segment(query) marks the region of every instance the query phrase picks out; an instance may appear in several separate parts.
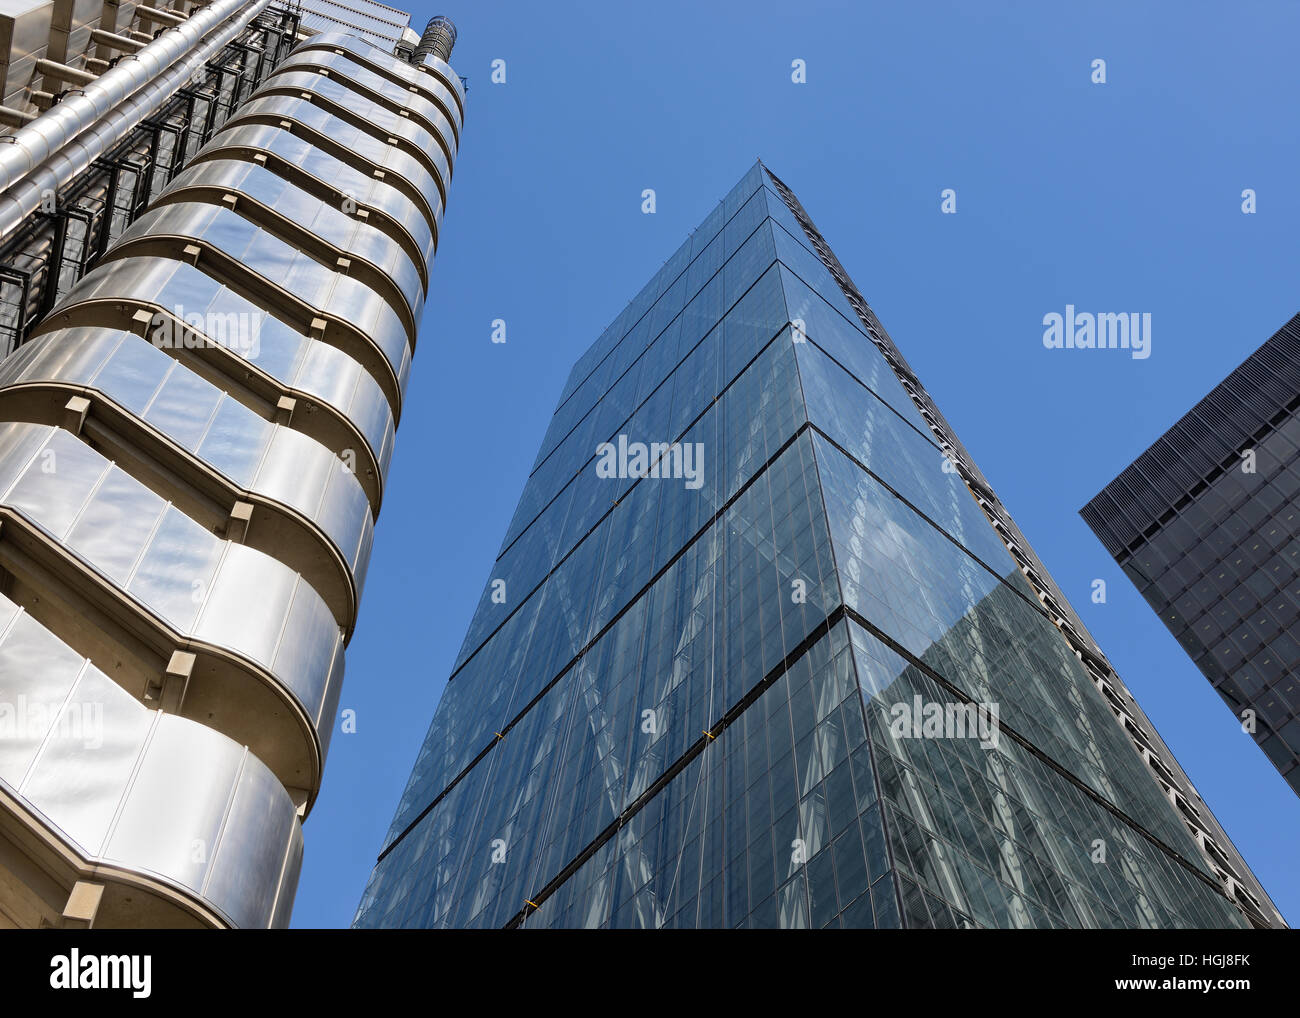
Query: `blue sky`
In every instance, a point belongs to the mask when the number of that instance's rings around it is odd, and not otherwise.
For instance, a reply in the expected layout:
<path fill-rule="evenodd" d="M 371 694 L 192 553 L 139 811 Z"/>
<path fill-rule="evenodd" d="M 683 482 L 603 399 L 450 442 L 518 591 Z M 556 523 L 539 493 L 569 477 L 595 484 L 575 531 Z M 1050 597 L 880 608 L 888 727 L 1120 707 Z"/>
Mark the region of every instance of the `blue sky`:
<path fill-rule="evenodd" d="M 470 81 L 466 127 L 341 703 L 357 713 L 357 732 L 335 735 L 320 798 L 306 825 L 306 854 L 293 925 L 336 927 L 349 923 L 571 364 L 758 156 L 792 187 L 1043 560 L 1292 925 L 1300 923 L 1300 803 L 1076 514 L 1077 509 L 1299 309 L 1300 276 L 1296 38 L 1300 36 L 1300 6 L 1289 3 L 930 3 L 509 3 L 480 1 L 412 12 L 418 30 L 434 12 L 452 15 L 460 31 L 452 63 Z M 1044 350 L 1042 316 L 1073 303 L 1079 310 L 1150 312 L 1152 357 L 1135 361 L 1124 351 Z M 1090 603 L 1092 579 L 1108 581 L 1108 603 Z M 657 213 L 641 214 L 642 189 L 657 191 Z M 956 190 L 957 214 L 941 213 L 941 191 Z M 807 83 L 791 83 L 792 60 L 806 60 Z M 490 342 L 495 318 L 507 321 L 507 343 Z M 1257 213 L 1243 215 L 1241 192 L 1256 191 Z M 1106 84 L 1091 82 L 1096 58 L 1106 60 Z M 505 60 L 505 84 L 489 81 L 495 59 Z"/>

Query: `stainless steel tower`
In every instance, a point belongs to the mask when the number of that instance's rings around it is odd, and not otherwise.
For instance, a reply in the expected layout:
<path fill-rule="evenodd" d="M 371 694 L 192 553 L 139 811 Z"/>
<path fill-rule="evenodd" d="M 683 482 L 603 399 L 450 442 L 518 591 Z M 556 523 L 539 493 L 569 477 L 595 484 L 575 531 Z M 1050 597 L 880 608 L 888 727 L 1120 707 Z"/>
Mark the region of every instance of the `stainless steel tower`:
<path fill-rule="evenodd" d="M 33 118 L 10 102 L 14 131 L 0 143 L 0 228 L 50 307 L 33 310 L 30 291 L 13 317 L 16 351 L 0 364 L 0 926 L 277 926 L 288 922 L 302 851 L 301 825 L 317 794 L 358 604 L 462 124 L 464 85 L 435 53 L 404 59 L 343 29 L 309 34 L 266 0 L 217 0 L 202 9 L 134 7 L 135 24 L 161 30 L 129 52 L 113 66 L 63 74 L 78 85 Z M 120 214 L 105 153 L 155 142 L 169 104 L 230 53 L 256 63 L 264 80 L 251 96 L 207 83 L 221 129 L 197 135 L 183 109 L 158 191 Z M 67 204 L 90 194 L 81 254 L 67 267 Z M 131 36 L 93 27 L 86 39 Z"/>

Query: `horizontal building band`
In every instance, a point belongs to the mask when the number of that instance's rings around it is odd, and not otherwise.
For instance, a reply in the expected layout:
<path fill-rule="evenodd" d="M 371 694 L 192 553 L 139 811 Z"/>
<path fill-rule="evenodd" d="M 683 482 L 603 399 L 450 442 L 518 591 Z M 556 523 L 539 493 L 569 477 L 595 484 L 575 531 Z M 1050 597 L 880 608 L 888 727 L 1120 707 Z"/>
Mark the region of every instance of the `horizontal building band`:
<path fill-rule="evenodd" d="M 313 94 L 294 89 L 290 95 L 274 94 L 260 96 L 241 106 L 239 119 L 229 123 L 195 158 L 200 159 L 212 151 L 233 144 L 225 134 L 253 124 L 266 125 L 288 131 L 311 143 L 312 152 L 299 148 L 303 155 L 318 160 L 320 154 L 328 155 L 376 179 L 397 176 L 398 180 L 390 182 L 404 191 L 405 199 L 416 203 L 432 230 L 436 230 L 441 215 L 452 166 L 440 150 L 431 154 L 426 151 L 433 144 L 434 134 L 419 128 L 411 118 L 393 118 L 405 139 L 396 138 L 388 131 L 381 132 L 353 117 L 348 119 L 310 102 Z M 421 134 L 412 139 L 410 127 L 415 127 Z"/>
<path fill-rule="evenodd" d="M 343 636 L 322 599 L 300 576 L 266 554 L 218 537 L 63 429 L 33 424 L 0 424 L 0 561 L 10 596 L 87 657 L 98 662 L 127 692 L 196 718 L 249 746 L 299 800 L 309 805 L 318 789 L 328 732 L 318 731 L 323 720 L 332 719 L 342 678 Z M 199 655 L 198 664 L 181 675 L 167 671 L 177 652 Z"/>
<path fill-rule="evenodd" d="M 105 256 L 105 263 L 120 258 L 151 256 L 192 262 L 200 271 L 313 340 L 337 347 L 362 364 L 384 391 L 395 418 L 400 416 L 401 394 L 410 371 L 411 341 L 404 325 L 386 301 L 360 282 L 328 268 L 225 207 L 199 203 L 163 204 L 140 217 Z"/>
<path fill-rule="evenodd" d="M 317 47 L 299 50 L 275 68 L 276 76 L 307 71 L 327 74 L 340 80 L 341 84 L 373 101 L 386 105 L 397 115 L 425 121 L 430 129 L 443 134 L 442 144 L 447 158 L 453 161 L 460 134 L 460 115 L 459 97 L 439 79 L 426 74 L 420 75 L 418 82 L 399 82 L 358 61 L 354 54 Z M 268 80 L 264 87 L 269 90 L 278 86 Z M 444 132 L 444 123 L 450 134 Z"/>
<path fill-rule="evenodd" d="M 423 94 L 430 99 L 437 98 L 430 82 L 436 81 L 452 91 L 457 107 L 449 112 L 456 127 L 458 138 L 462 127 L 465 105 L 465 88 L 459 77 L 448 63 L 435 56 L 427 56 L 419 67 L 393 60 L 385 52 L 362 40 L 343 32 L 324 32 L 312 37 L 297 48 L 295 54 L 315 50 L 326 50 L 346 56 L 363 66 L 414 92 Z"/>
<path fill-rule="evenodd" d="M 351 633 L 374 525 L 365 493 L 346 464 L 311 438 L 265 420 L 139 336 L 113 329 L 56 330 L 37 338 L 0 365 L 0 419 L 64 426 L 207 528 L 276 558 L 301 574 L 325 600 L 340 627 Z"/>
<path fill-rule="evenodd" d="M 227 205 L 240 215 L 283 240 L 298 245 L 323 265 L 334 266 L 382 295 L 401 319 L 410 334 L 414 336 L 423 308 L 425 282 L 410 255 L 381 229 L 342 211 L 337 204 L 320 199 L 255 162 L 238 160 L 208 160 L 184 170 L 174 181 L 161 203 L 204 202 Z"/>
<path fill-rule="evenodd" d="M 187 263 L 165 258 L 149 257 L 106 262 L 89 273 L 37 330 L 37 334 L 64 326 L 95 325 L 146 332 L 158 315 L 181 331 L 190 323 L 200 332 L 244 315 L 257 322 L 256 347 L 229 342 L 224 337 L 210 336 L 210 345 L 169 345 L 163 349 L 270 421 L 277 417 L 280 400 L 291 399 L 297 404 L 287 424 L 317 439 L 337 455 L 354 459 L 358 478 L 377 513 L 394 437 L 395 423 L 386 396 L 374 378 L 355 360 L 338 348 L 312 340 Z"/>
<path fill-rule="evenodd" d="M 354 126 L 340 120 L 306 100 L 279 96 L 252 99 L 243 105 L 229 121 L 231 125 L 257 124 L 277 126 L 307 140 L 314 146 L 390 183 L 421 209 L 432 230 L 437 228 L 440 208 L 446 201 L 446 177 L 440 178 L 431 173 L 420 160 Z"/>
<path fill-rule="evenodd" d="M 307 101 L 337 119 L 361 130 L 382 143 L 398 147 L 421 163 L 427 171 L 441 181 L 444 189 L 449 185 L 455 144 L 450 122 L 434 105 L 415 98 L 413 108 L 398 112 L 393 101 L 379 93 L 356 88 L 352 82 L 331 77 L 328 69 L 313 67 L 305 60 L 302 70 L 277 70 L 258 91 L 255 98 L 280 96 Z M 430 139 L 437 141 L 437 147 L 426 148 Z"/>
<path fill-rule="evenodd" d="M 355 207 L 354 215 L 377 228 L 397 242 L 420 269 L 422 283 L 427 286 L 427 265 L 432 259 L 436 245 L 436 230 L 410 200 L 391 185 L 277 126 L 239 125 L 225 130 L 198 154 L 192 164 L 194 168 L 208 160 L 242 160 L 254 162 L 338 208 Z M 438 203 L 438 219 L 443 207 Z"/>
<path fill-rule="evenodd" d="M 402 128 L 403 121 L 433 137 L 442 149 L 443 158 L 449 164 L 454 160 L 457 136 L 448 110 L 454 107 L 446 90 L 439 85 L 437 90 L 448 98 L 444 101 L 434 102 L 359 67 L 342 56 L 315 51 L 296 55 L 280 65 L 257 92 L 258 96 L 277 94 L 296 96 L 305 91 L 323 97 L 343 109 L 356 113 L 363 109 L 376 117 L 376 126 Z"/>

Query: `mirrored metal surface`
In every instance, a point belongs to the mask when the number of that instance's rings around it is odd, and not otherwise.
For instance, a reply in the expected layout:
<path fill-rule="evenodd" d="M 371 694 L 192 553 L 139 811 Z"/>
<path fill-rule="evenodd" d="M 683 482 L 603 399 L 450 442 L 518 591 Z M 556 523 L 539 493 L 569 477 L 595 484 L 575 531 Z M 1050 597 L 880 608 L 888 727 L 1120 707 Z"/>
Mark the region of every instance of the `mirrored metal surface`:
<path fill-rule="evenodd" d="M 335 117 L 306 100 L 277 96 L 249 100 L 228 122 L 230 126 L 253 123 L 278 125 L 288 121 L 293 132 L 307 139 L 311 144 L 372 174 L 377 170 L 409 199 L 419 204 L 432 229 L 437 227 L 440 206 L 445 202 L 449 172 L 444 171 L 441 177 L 431 174 L 421 162 L 406 153 Z"/>
<path fill-rule="evenodd" d="M 442 214 L 442 203 L 439 197 L 432 223 L 412 201 L 391 185 L 334 154 L 320 149 L 282 127 L 258 124 L 241 124 L 227 127 L 196 155 L 193 166 L 210 159 L 262 160 L 271 171 L 295 180 L 304 175 L 323 188 L 329 188 L 340 203 L 351 199 L 358 207 L 378 210 L 406 235 L 414 249 L 414 256 L 426 265 L 432 260 L 435 249 L 436 225 Z M 411 253 L 410 249 L 399 235 L 396 239 Z"/>
<path fill-rule="evenodd" d="M 345 52 L 337 53 L 329 49 L 317 48 L 298 51 L 276 67 L 274 74 L 324 70 L 332 77 L 338 77 L 356 89 L 363 89 L 378 101 L 390 103 L 396 109 L 406 108 L 413 114 L 435 121 L 427 116 L 428 111 L 435 110 L 447 122 L 449 146 L 447 150 L 449 158 L 454 159 L 461 126 L 459 99 L 442 81 L 431 75 L 424 75 L 417 90 L 413 91 L 410 82 L 398 82 Z"/>
<path fill-rule="evenodd" d="M 255 289 L 263 310 L 310 321 L 318 317 L 332 317 L 334 328 L 326 327 L 321 336 L 327 342 L 332 338 L 374 373 L 377 381 L 393 398 L 394 414 L 400 413 L 399 397 L 409 375 L 413 336 L 391 305 L 371 288 L 332 269 L 223 206 L 186 202 L 160 206 L 141 216 L 105 256 L 108 260 L 156 250 L 153 239 L 164 236 L 202 243 L 229 256 L 236 268 L 199 257 L 198 269 L 251 296 Z M 376 352 L 387 365 L 389 378 L 372 355 Z"/>
<path fill-rule="evenodd" d="M 99 397 L 157 430 L 159 442 L 171 441 L 226 478 L 237 497 L 273 501 L 301 515 L 309 526 L 304 529 L 323 545 L 326 541 L 353 572 L 367 533 L 374 526 L 367 499 L 353 471 L 316 441 L 263 419 L 138 336 L 120 330 L 79 328 L 50 331 L 24 347 L 24 356 L 0 363 L 0 397 L 41 387 L 53 391 L 46 404 L 60 408 L 70 390 Z M 130 542 L 121 542 L 110 520 L 82 518 L 74 530 L 113 544 L 118 556 Z M 357 598 L 352 594 L 342 624 L 350 628 Z M 123 560 L 112 576 L 121 580 L 131 563 Z M 131 519 L 127 526 L 144 526 L 141 520 Z M 28 398 L 22 405 L 31 409 L 36 403 Z M 102 525 L 102 539 L 94 536 Z M 324 546 L 316 554 L 328 554 Z"/>
<path fill-rule="evenodd" d="M 84 868 L 105 864 L 163 885 L 175 895 L 177 909 L 212 910 L 229 924 L 253 928 L 285 924 L 295 884 L 302 848 L 301 830 L 292 800 L 267 768 L 244 747 L 194 721 L 147 709 L 8 599 L 0 595 L 0 700 L 23 709 L 14 719 L 18 738 L 0 740 L 0 787 L 42 821 L 47 830 L 74 851 Z"/>
<path fill-rule="evenodd" d="M 296 240 L 305 235 L 325 242 L 351 262 L 347 271 L 385 295 L 410 322 L 417 323 L 423 310 L 424 290 L 420 273 L 403 247 L 378 228 L 310 194 L 255 162 L 231 159 L 217 159 L 201 162 L 180 173 L 168 190 L 167 201 L 194 201 L 196 192 L 205 201 L 222 201 L 227 194 L 236 195 L 236 211 L 240 211 L 239 196 L 247 197 L 286 221 L 283 228 L 294 231 L 281 239 Z M 355 212 L 356 201 L 349 207 Z"/>
<path fill-rule="evenodd" d="M 398 86 L 384 83 L 377 75 L 369 75 L 369 80 L 359 80 L 356 73 L 337 75 L 305 55 L 279 67 L 258 90 L 257 96 L 286 95 L 295 98 L 310 96 L 325 101 L 330 112 L 368 130 L 383 142 L 386 134 L 405 142 L 406 151 L 422 161 L 431 172 L 452 174 L 456 150 L 456 136 L 451 123 L 439 105 L 408 92 L 397 94 L 408 98 L 392 99 L 385 89 L 398 90 Z M 425 156 L 430 140 L 439 146 L 441 158 L 436 162 Z M 326 56 L 327 61 L 341 62 L 343 58 Z"/>
<path fill-rule="evenodd" d="M 136 257 L 106 262 L 92 270 L 72 289 L 57 310 L 73 315 L 79 305 L 127 301 L 153 309 L 152 325 L 180 319 L 193 322 L 193 331 L 203 336 L 209 313 L 245 320 L 255 329 L 256 343 L 215 345 L 208 354 L 229 359 L 232 378 L 241 378 L 250 365 L 291 392 L 299 392 L 328 407 L 356 430 L 362 446 L 352 448 L 358 459 L 369 458 L 382 480 L 391 456 L 395 424 L 385 395 L 369 373 L 342 350 L 310 339 L 185 262 L 160 257 Z M 183 345 L 167 349 L 168 354 L 183 360 L 198 354 Z M 56 310 L 38 333 L 61 326 L 61 318 Z M 147 381 L 131 382 L 144 395 Z"/>
<path fill-rule="evenodd" d="M 346 33 L 326 32 L 303 42 L 251 99 L 232 94 L 232 117 L 167 186 L 0 367 L 0 703 L 24 697 L 44 706 L 15 737 L 0 739 L 0 801 L 98 880 L 121 881 L 170 908 L 178 924 L 273 926 L 287 924 L 301 860 L 300 817 L 315 799 L 341 690 L 346 637 L 355 618 L 463 120 L 465 86 L 445 61 L 430 53 L 414 65 Z M 96 104 L 119 88 L 117 127 L 131 129 L 232 30 L 267 7 L 267 0 L 216 0 L 37 122 L 0 161 L 15 188 L 0 201 L 0 230 L 48 177 L 84 167 L 117 128 Z"/>
<path fill-rule="evenodd" d="M 246 664 L 247 680 L 234 679 L 231 694 L 260 687 L 269 678 L 272 692 L 291 712 L 295 704 L 315 726 L 321 722 L 323 707 L 336 693 L 329 688 L 335 658 L 342 655 L 342 634 L 324 601 L 300 576 L 264 553 L 223 540 L 192 521 L 121 469 L 66 431 L 42 425 L 5 422 L 0 433 L 29 431 L 43 436 L 43 442 L 0 498 L 0 505 L 21 517 L 82 565 L 132 601 L 137 611 L 164 624 L 175 645 L 194 640 Z M 241 730 L 259 727 L 261 719 L 241 718 L 237 702 L 229 708 L 233 724 Z M 312 731 L 308 757 L 317 757 L 318 734 Z M 310 656 L 290 648 L 312 646 Z"/>
<path fill-rule="evenodd" d="M 465 90 L 460 78 L 448 63 L 435 56 L 425 57 L 424 70 L 404 62 L 356 37 L 340 31 L 319 33 L 296 48 L 295 53 L 302 53 L 309 50 L 340 50 L 361 64 L 391 79 L 420 91 L 428 90 L 430 82 L 437 81 L 451 89 L 456 99 L 456 108 L 452 112 L 458 132 L 462 124 L 465 104 Z"/>

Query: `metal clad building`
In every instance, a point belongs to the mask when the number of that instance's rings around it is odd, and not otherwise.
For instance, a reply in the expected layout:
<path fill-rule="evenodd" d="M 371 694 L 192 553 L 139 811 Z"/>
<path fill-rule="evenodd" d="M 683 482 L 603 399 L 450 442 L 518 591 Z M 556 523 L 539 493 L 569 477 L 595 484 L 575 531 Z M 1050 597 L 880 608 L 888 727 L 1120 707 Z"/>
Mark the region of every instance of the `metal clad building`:
<path fill-rule="evenodd" d="M 408 375 L 464 117 L 464 86 L 438 51 L 413 62 L 348 30 L 304 31 L 295 11 L 260 0 L 217 0 L 208 6 L 119 9 L 116 25 L 83 31 L 81 7 L 52 3 L 54 19 L 73 17 L 68 39 L 88 38 L 124 57 L 105 63 L 83 46 L 84 77 L 16 55 L 9 67 L 77 82 L 40 113 L 12 104 L 12 131 L 0 148 L 0 234 L 19 296 L 11 303 L 11 354 L 0 363 L 0 926 L 283 926 L 289 919 L 302 853 L 301 823 L 317 796 Z"/>

